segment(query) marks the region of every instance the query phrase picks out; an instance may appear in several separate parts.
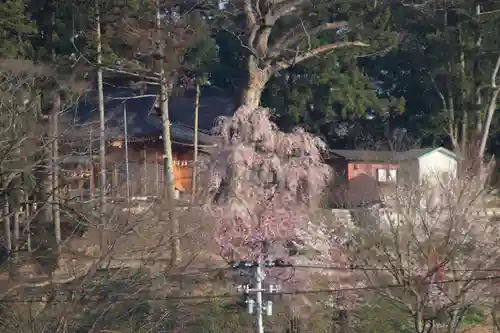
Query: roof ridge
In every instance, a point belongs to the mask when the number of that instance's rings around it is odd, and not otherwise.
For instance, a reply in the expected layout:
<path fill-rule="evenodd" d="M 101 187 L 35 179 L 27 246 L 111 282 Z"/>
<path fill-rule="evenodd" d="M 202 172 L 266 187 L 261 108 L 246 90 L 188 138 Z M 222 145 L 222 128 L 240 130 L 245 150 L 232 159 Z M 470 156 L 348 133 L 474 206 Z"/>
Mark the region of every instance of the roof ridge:
<path fill-rule="evenodd" d="M 394 159 L 401 161 L 411 159 L 417 159 L 431 152 L 442 149 L 446 153 L 450 152 L 446 148 L 442 147 L 426 147 L 424 148 L 413 148 L 402 151 L 386 150 L 372 150 L 350 149 L 330 149 L 330 152 L 334 154 L 342 157 L 346 159 L 354 161 L 375 162 L 383 162 L 390 161 Z"/>

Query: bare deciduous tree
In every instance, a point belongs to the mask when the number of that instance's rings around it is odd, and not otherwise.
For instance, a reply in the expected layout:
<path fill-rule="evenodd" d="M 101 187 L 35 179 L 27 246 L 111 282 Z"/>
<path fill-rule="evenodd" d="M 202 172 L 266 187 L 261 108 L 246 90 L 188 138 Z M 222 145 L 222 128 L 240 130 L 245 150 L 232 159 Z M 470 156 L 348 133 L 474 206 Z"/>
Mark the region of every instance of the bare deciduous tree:
<path fill-rule="evenodd" d="M 172 267 L 168 249 L 171 243 L 169 225 L 158 222 L 156 214 L 163 209 L 161 203 L 134 205 L 116 203 L 106 209 L 108 222 L 107 231 L 107 249 L 100 248 L 100 214 L 94 210 L 94 203 L 73 204 L 62 201 L 61 210 L 64 221 L 71 217 L 77 225 L 71 234 L 64 233 L 62 253 L 58 253 L 57 262 L 49 274 L 38 268 L 51 253 L 34 253 L 36 263 L 34 268 L 31 260 L 22 260 L 17 267 L 16 272 L 9 280 L 0 279 L 0 298 L 5 306 L 1 307 L 0 332 L 22 332 L 29 327 L 40 332 L 103 332 L 107 330 L 123 332 L 146 332 L 170 325 L 176 304 L 164 300 L 170 295 L 180 295 L 177 280 L 169 278 L 170 274 L 176 276 L 184 273 Z M 198 254 L 192 245 L 188 258 L 192 263 Z"/>
<path fill-rule="evenodd" d="M 48 124 L 42 117 L 38 98 L 39 86 L 58 78 L 51 69 L 26 62 L 5 60 L 1 62 L 2 72 L 0 79 L 0 139 L 1 145 L 0 177 L 2 181 L 0 189 L 2 207 L 6 207 L 6 215 L 2 216 L 2 222 L 6 222 L 2 235 L 2 250 L 0 264 L 0 298 L 2 302 L 0 332 L 22 332 L 29 329 L 39 332 L 60 332 L 114 330 L 150 331 L 170 320 L 171 307 L 149 305 L 147 300 L 166 295 L 177 288 L 165 277 L 171 270 L 169 251 L 172 237 L 168 225 L 158 222 L 157 213 L 163 210 L 162 203 L 145 203 L 131 207 L 126 203 L 109 203 L 106 210 L 107 230 L 107 247 L 100 247 L 101 214 L 96 211 L 94 201 L 77 201 L 73 198 L 59 197 L 61 217 L 61 244 L 55 238 L 53 221 L 44 219 L 43 210 L 51 211 L 50 202 L 43 183 L 35 180 L 48 178 L 46 147 L 50 146 L 53 138 L 47 135 Z M 70 149 L 88 145 L 79 130 L 62 121 L 59 139 L 62 144 L 62 161 L 67 157 L 85 157 Z M 127 327 L 119 317 L 141 312 L 133 326 Z M 29 212 L 24 206 L 26 197 L 30 198 Z M 68 104 L 63 110 L 71 107 L 71 98 L 63 98 Z M 63 185 L 65 174 L 57 174 Z"/>
<path fill-rule="evenodd" d="M 383 200 L 384 207 L 375 209 L 359 220 L 360 224 L 353 230 L 352 259 L 363 270 L 368 282 L 381 294 L 392 301 L 410 314 L 414 322 L 414 330 L 419 333 L 431 332 L 436 325 L 443 325 L 443 331 L 450 333 L 458 332 L 464 311 L 471 306 L 488 301 L 490 296 L 489 288 L 494 271 L 500 262 L 500 243 L 497 219 L 488 216 L 485 206 L 487 186 L 487 180 L 484 176 L 485 173 L 470 175 L 458 178 L 452 175 L 432 174 L 426 181 L 419 183 L 399 183 L 394 193 Z"/>

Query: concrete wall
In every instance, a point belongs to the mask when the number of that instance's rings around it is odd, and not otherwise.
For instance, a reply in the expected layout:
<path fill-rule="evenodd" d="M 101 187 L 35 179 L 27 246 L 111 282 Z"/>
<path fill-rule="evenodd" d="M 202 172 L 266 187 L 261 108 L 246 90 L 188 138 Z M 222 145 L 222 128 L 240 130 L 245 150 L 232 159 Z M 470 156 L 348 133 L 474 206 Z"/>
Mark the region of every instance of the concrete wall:
<path fill-rule="evenodd" d="M 377 208 L 376 206 L 362 209 L 331 209 L 332 216 L 337 220 L 337 222 L 347 227 L 370 227 L 370 224 L 377 224 L 380 226 L 388 225 L 392 221 L 396 221 L 398 217 L 395 212 L 385 208 Z M 488 208 L 474 213 L 479 217 L 500 217 L 500 208 Z"/>

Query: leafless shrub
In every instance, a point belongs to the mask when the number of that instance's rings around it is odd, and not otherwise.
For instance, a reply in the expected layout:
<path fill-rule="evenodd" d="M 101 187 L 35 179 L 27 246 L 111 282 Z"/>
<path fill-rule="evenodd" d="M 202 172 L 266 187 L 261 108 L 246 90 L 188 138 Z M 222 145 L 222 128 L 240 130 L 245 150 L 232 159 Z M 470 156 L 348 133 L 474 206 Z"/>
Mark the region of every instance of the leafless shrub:
<path fill-rule="evenodd" d="M 48 176 L 46 150 L 52 139 L 47 137 L 47 124 L 40 106 L 39 91 L 42 85 L 53 79 L 50 72 L 25 64 L 26 68 L 2 72 L 0 79 L 0 178 L 0 201 L 4 207 L 2 241 L 2 255 L 0 263 L 0 300 L 3 305 L 0 309 L 0 332 L 96 332 L 108 330 L 147 332 L 156 329 L 172 318 L 171 314 L 175 307 L 151 300 L 163 299 L 178 290 L 178 286 L 166 277 L 172 274 L 180 275 L 182 268 L 172 273 L 171 259 L 168 255 L 172 237 L 164 212 L 164 202 L 114 202 L 110 200 L 102 212 L 97 210 L 96 197 L 85 200 L 61 195 L 59 206 L 63 228 L 62 244 L 57 246 L 54 235 L 54 221 L 43 213 L 51 206 L 45 188 Z M 68 126 L 60 130 L 61 151 L 65 157 L 83 157 L 76 149 L 84 143 L 74 127 Z M 74 98 L 67 98 L 68 103 L 61 108 L 63 113 L 71 109 Z M 106 216 L 107 229 L 102 231 L 100 213 Z M 187 257 L 185 267 L 194 260 Z M 107 247 L 100 247 L 102 237 Z"/>
<path fill-rule="evenodd" d="M 500 259 L 500 249 L 499 228 L 497 220 L 489 214 L 485 206 L 489 169 L 479 174 L 475 173 L 463 176 L 435 174 L 423 181 L 415 182 L 399 182 L 392 194 L 383 199 L 383 206 L 375 208 L 352 231 L 352 249 L 351 258 L 363 272 L 369 284 L 381 294 L 400 306 L 413 317 L 415 332 L 429 332 L 437 325 L 444 326 L 444 330 L 449 333 L 455 332 L 459 327 L 464 311 L 470 307 L 491 300 L 491 288 Z"/>
<path fill-rule="evenodd" d="M 199 251 L 192 245 L 183 267 L 171 265 L 170 251 L 171 237 L 169 225 L 162 213 L 164 205 L 159 201 L 139 204 L 114 203 L 105 209 L 109 223 L 105 235 L 108 246 L 105 250 L 99 247 L 102 230 L 99 225 L 99 217 L 94 208 L 74 210 L 74 218 L 85 230 L 82 235 L 73 232 L 65 238 L 62 251 L 57 258 L 56 268 L 48 272 L 37 272 L 26 263 L 19 265 L 15 276 L 11 275 L 9 280 L 2 280 L 3 289 L 0 298 L 6 306 L 0 309 L 4 321 L 0 323 L 0 332 L 22 332 L 28 327 L 36 328 L 38 332 L 80 332 L 113 330 L 123 332 L 147 332 L 171 325 L 173 319 L 183 315 L 176 310 L 178 300 L 168 301 L 168 297 L 184 295 L 179 286 L 182 281 L 183 270 L 207 260 L 198 260 Z M 203 280 L 183 288 L 185 292 L 192 292 Z M 185 228 L 182 238 L 183 242 L 189 242 L 189 228 Z"/>

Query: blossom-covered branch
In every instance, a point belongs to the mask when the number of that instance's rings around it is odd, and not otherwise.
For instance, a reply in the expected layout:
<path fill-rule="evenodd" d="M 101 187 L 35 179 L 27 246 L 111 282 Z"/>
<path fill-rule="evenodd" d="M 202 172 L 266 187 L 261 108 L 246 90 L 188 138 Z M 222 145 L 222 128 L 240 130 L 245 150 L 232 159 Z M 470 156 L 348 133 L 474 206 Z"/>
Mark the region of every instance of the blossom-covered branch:
<path fill-rule="evenodd" d="M 254 256 L 264 251 L 263 246 L 268 246 L 293 236 L 296 230 L 308 224 L 308 211 L 318 202 L 329 179 L 331 169 L 322 161 L 322 151 L 326 148 L 322 141 L 300 129 L 287 133 L 281 132 L 269 118 L 269 110 L 264 108 L 253 110 L 242 106 L 235 114 L 233 118 L 221 119 L 214 132 L 222 138 L 219 149 L 213 153 L 207 164 L 202 176 L 206 185 L 203 189 L 206 201 L 205 207 L 217 221 L 216 237 L 225 254 L 236 252 L 240 255 Z"/>

